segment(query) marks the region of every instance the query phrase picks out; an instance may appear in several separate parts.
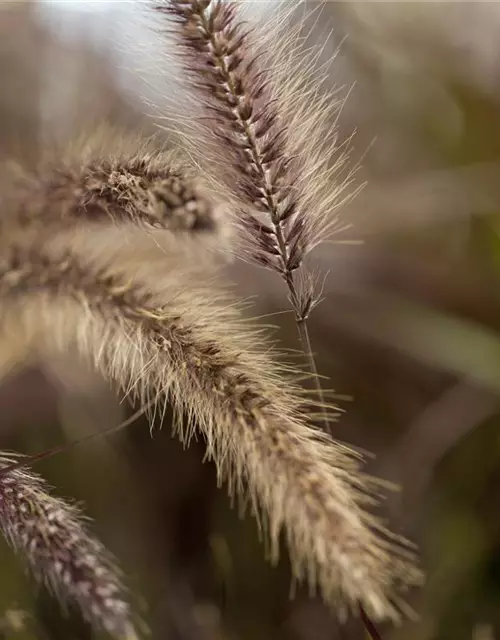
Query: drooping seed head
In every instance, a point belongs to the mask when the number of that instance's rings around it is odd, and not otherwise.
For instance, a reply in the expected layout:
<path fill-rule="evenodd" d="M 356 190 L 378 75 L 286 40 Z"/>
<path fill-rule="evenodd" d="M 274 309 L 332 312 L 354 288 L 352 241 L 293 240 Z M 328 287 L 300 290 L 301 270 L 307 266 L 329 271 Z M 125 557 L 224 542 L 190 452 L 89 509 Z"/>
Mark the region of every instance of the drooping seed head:
<path fill-rule="evenodd" d="M 223 233 L 225 225 L 221 215 L 221 205 L 196 174 L 173 153 L 161 150 L 149 140 L 131 140 L 128 145 L 116 143 L 112 137 L 100 144 L 96 133 L 97 140 L 88 140 L 86 146 L 73 145 L 70 149 L 59 149 L 41 163 L 34 175 L 23 177 L 11 194 L 11 205 L 4 207 L 7 212 L 1 221 L 5 224 L 13 223 L 25 228 L 70 228 L 80 225 L 95 225 L 128 224 L 144 229 L 153 229 L 190 234 L 203 233 L 216 236 Z"/>
<path fill-rule="evenodd" d="M 169 401 L 187 421 L 180 434 L 186 443 L 196 428 L 203 434 L 209 456 L 216 462 L 219 478 L 227 480 L 229 489 L 257 512 L 269 531 L 272 554 L 276 559 L 280 532 L 285 534 L 295 575 L 319 586 L 325 601 L 335 607 L 356 609 L 359 601 L 375 619 L 397 618 L 400 614 L 399 588 L 419 582 L 404 542 L 393 539 L 367 511 L 374 484 L 361 470 L 357 455 L 346 446 L 340 445 L 309 425 L 306 404 L 288 369 L 274 365 L 262 335 L 245 327 L 232 302 L 212 288 L 203 288 L 184 276 L 158 281 L 155 268 L 143 268 L 140 277 L 128 267 L 116 269 L 116 254 L 108 251 L 100 260 L 47 247 L 6 251 L 0 263 L 0 294 L 9 301 L 2 314 L 7 318 L 13 315 L 19 332 L 39 332 L 41 348 L 58 351 L 73 347 L 126 392 L 147 405 L 153 398 L 160 413 Z"/>
<path fill-rule="evenodd" d="M 79 511 L 59 498 L 52 496 L 42 478 L 30 471 L 18 469 L 2 473 L 2 469 L 16 461 L 12 455 L 2 454 L 0 458 L 0 530 L 8 542 L 26 563 L 37 580 L 43 583 L 64 603 L 72 603 L 77 606 L 85 619 L 96 627 L 107 630 L 114 638 L 122 640 L 134 640 L 136 636 L 131 621 L 130 607 L 126 599 L 119 571 L 101 543 L 90 534 Z"/>

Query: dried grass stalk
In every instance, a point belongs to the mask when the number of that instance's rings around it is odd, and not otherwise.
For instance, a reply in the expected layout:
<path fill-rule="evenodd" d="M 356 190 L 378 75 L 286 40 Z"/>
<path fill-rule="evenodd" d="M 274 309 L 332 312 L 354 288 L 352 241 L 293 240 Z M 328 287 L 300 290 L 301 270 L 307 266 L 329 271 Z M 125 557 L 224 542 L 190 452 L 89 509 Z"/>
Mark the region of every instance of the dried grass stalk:
<path fill-rule="evenodd" d="M 220 480 L 227 480 L 230 492 L 251 503 L 253 512 L 260 515 L 270 538 L 272 558 L 277 559 L 279 531 L 285 531 L 295 576 L 319 584 L 325 600 L 335 606 L 356 608 L 359 600 L 374 618 L 399 617 L 396 591 L 401 584 L 413 583 L 418 576 L 405 556 L 405 544 L 389 539 L 380 524 L 364 511 L 373 482 L 359 470 L 359 461 L 353 452 L 308 425 L 301 397 L 286 368 L 276 367 L 269 355 L 269 346 L 261 334 L 245 326 L 233 303 L 222 297 L 219 301 L 213 289 L 198 290 L 192 281 L 157 281 L 154 271 L 142 270 L 141 279 L 132 280 L 125 266 L 122 273 L 116 270 L 116 255 L 107 255 L 109 266 L 98 265 L 87 258 L 48 250 L 12 248 L 2 254 L 0 265 L 0 292 L 3 302 L 2 319 L 15 318 L 16 326 L 28 335 L 43 328 L 49 349 L 66 350 L 75 343 L 85 357 L 128 392 L 145 402 L 153 396 L 159 400 L 159 408 L 168 401 L 187 418 L 179 433 L 186 443 L 197 427 L 206 439 L 207 455 L 216 462 Z"/>
<path fill-rule="evenodd" d="M 82 516 L 78 510 L 61 499 L 51 496 L 43 479 L 30 471 L 18 469 L 2 474 L 1 469 L 19 461 L 19 457 L 2 453 L 0 457 L 0 530 L 8 542 L 28 564 L 36 579 L 43 583 L 64 603 L 76 604 L 86 620 L 96 628 L 106 630 L 115 638 L 122 640 L 135 640 L 136 636 L 131 620 L 130 609 L 119 572 L 114 562 L 99 541 L 90 535 Z"/>

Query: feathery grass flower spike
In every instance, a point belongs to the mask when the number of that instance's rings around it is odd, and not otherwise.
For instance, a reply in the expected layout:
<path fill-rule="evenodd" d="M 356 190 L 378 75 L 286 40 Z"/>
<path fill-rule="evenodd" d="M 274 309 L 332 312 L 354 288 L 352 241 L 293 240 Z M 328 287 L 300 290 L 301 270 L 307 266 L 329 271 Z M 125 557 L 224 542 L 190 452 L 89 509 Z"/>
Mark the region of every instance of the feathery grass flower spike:
<path fill-rule="evenodd" d="M 301 65 L 294 50 L 287 52 L 280 29 L 266 35 L 244 23 L 238 17 L 239 3 L 216 0 L 167 0 L 157 6 L 157 11 L 171 17 L 178 27 L 170 30 L 180 51 L 185 80 L 193 93 L 197 123 L 187 141 L 193 140 L 197 157 L 205 155 L 204 167 L 233 205 L 248 259 L 280 274 L 287 285 L 302 345 L 315 386 L 320 407 L 325 406 L 306 321 L 318 298 L 313 277 L 306 272 L 297 275 L 308 252 L 325 239 L 336 222 L 332 214 L 341 202 L 340 196 L 346 184 L 335 179 L 340 165 L 331 159 L 337 150 L 335 136 L 328 124 L 334 105 L 320 97 L 319 77 L 312 72 L 311 58 Z M 364 606 L 367 601 L 361 598 L 358 610 L 368 619 Z M 380 613 L 373 604 L 367 609 L 378 618 Z M 323 422 L 328 429 L 328 413 L 323 409 Z M 346 560 L 340 553 L 337 563 Z M 272 21 L 271 30 L 279 24 Z"/>
<path fill-rule="evenodd" d="M 337 178 L 342 159 L 333 157 L 338 154 L 334 130 L 329 122 L 337 102 L 319 97 L 320 78 L 313 73 L 310 64 L 299 64 L 294 53 L 279 49 L 282 37 L 277 24 L 273 42 L 238 19 L 238 3 L 215 0 L 167 0 L 156 8 L 170 16 L 180 25 L 175 33 L 188 85 L 199 99 L 198 124 L 194 138 L 198 155 L 206 156 L 205 168 L 233 205 L 247 259 L 279 273 L 288 287 L 290 301 L 294 310 L 300 339 L 317 392 L 319 404 L 325 406 L 306 321 L 320 295 L 316 290 L 316 278 L 307 272 L 297 275 L 298 268 L 305 270 L 304 258 L 317 244 L 325 240 L 337 221 L 334 215 L 346 185 Z"/>
<path fill-rule="evenodd" d="M 149 153 L 146 149 L 134 155 L 119 157 L 96 157 L 87 162 L 67 160 L 60 156 L 56 162 L 42 164 L 37 174 L 24 179 L 13 196 L 22 205 L 11 208 L 14 213 L 14 221 L 24 227 L 38 225 L 42 227 L 56 225 L 63 228 L 81 224 L 95 223 L 106 224 L 131 223 L 136 226 L 148 229 L 163 229 L 178 232 L 216 232 L 220 224 L 216 205 L 198 180 L 184 167 L 177 165 L 167 153 Z"/>
<path fill-rule="evenodd" d="M 179 276 L 158 282 L 154 266 L 132 279 L 130 269 L 116 269 L 114 251 L 107 251 L 105 261 L 56 250 L 54 246 L 25 248 L 13 246 L 2 254 L 0 265 L 0 294 L 8 304 L 2 309 L 3 321 L 14 320 L 19 331 L 44 337 L 46 349 L 66 350 L 73 344 L 108 378 L 144 402 L 152 397 L 171 402 L 180 416 L 187 416 L 187 425 L 179 425 L 182 439 L 187 443 L 194 429 L 199 429 L 206 440 L 207 454 L 216 462 L 220 480 L 227 480 L 230 492 L 250 502 L 254 512 L 260 512 L 271 540 L 272 558 L 277 558 L 279 534 L 284 530 L 295 575 L 320 586 L 324 599 L 333 606 L 356 608 L 358 601 L 376 618 L 398 618 L 399 608 L 396 592 L 400 585 L 414 582 L 416 574 L 403 546 L 386 535 L 379 523 L 365 512 L 365 504 L 370 502 L 370 480 L 359 470 L 359 461 L 352 451 L 308 425 L 301 394 L 286 369 L 274 364 L 260 332 L 246 328 L 235 306 L 211 287 L 204 289 Z"/>
<path fill-rule="evenodd" d="M 62 602 L 76 604 L 85 619 L 97 628 L 104 629 L 118 640 L 136 640 L 136 635 L 130 619 L 130 610 L 118 570 L 101 543 L 90 535 L 79 511 L 59 498 L 52 496 L 42 478 L 30 471 L 17 469 L 2 474 L 1 469 L 20 459 L 3 452 L 0 456 L 0 530 L 8 542 L 27 564 L 37 580 L 44 583 Z"/>

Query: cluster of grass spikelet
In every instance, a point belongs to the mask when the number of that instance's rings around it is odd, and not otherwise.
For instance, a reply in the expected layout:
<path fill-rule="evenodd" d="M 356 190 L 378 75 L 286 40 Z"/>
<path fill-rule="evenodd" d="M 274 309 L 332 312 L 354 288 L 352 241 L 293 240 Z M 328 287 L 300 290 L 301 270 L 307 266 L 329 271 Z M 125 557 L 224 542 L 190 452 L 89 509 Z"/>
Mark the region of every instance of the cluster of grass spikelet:
<path fill-rule="evenodd" d="M 295 576 L 318 586 L 325 601 L 340 611 L 352 611 L 377 620 L 400 617 L 399 589 L 418 580 L 404 541 L 395 540 L 367 510 L 374 501 L 376 482 L 363 474 L 359 456 L 311 423 L 311 401 L 299 387 L 299 373 L 278 364 L 261 329 L 244 320 L 238 305 L 215 283 L 199 277 L 199 261 L 216 269 L 219 256 L 242 252 L 246 258 L 279 274 L 286 282 L 309 365 L 316 374 L 305 321 L 318 299 L 313 277 L 305 271 L 304 257 L 334 227 L 344 185 L 334 181 L 340 163 L 332 161 L 335 145 L 334 132 L 321 128 L 329 121 L 329 103 L 309 81 L 311 59 L 301 64 L 273 32 L 274 48 L 267 35 L 240 22 L 238 4 L 213 0 L 168 0 L 156 8 L 158 16 L 175 36 L 173 55 L 178 56 L 186 81 L 183 89 L 190 97 L 192 127 L 185 139 L 204 170 L 190 168 L 178 155 L 157 150 L 152 141 L 120 139 L 115 146 L 101 133 L 66 152 L 52 154 L 33 175 L 25 176 L 2 200 L 0 235 L 0 310 L 4 335 L 17 335 L 18 357 L 48 358 L 74 350 L 127 396 L 161 411 L 168 403 L 176 409 L 179 436 L 187 444 L 193 432 L 201 432 L 220 479 L 259 516 L 269 537 L 272 559 L 277 560 L 279 536 L 284 532 Z M 117 638 L 136 638 L 128 603 L 117 569 L 75 509 L 50 494 L 42 480 L 6 455 L 0 458 L 0 529 L 31 570 L 63 600 L 78 605 L 85 619 Z M 304 73 L 290 76 L 290 66 Z"/>

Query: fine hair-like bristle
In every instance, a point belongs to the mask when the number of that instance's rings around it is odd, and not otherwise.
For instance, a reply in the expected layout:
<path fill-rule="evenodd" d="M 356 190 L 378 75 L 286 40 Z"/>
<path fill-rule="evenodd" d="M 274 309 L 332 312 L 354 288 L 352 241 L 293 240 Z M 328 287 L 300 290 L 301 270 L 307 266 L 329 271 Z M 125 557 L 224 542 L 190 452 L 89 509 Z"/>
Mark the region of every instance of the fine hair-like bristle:
<path fill-rule="evenodd" d="M 59 498 L 52 496 L 41 477 L 25 469 L 16 469 L 2 473 L 2 469 L 20 461 L 18 456 L 0 453 L 0 530 L 9 544 L 24 560 L 37 580 L 44 583 L 63 603 L 76 605 L 85 619 L 97 628 L 105 630 L 118 640 L 135 640 L 136 636 L 131 619 L 130 609 L 119 571 L 112 559 L 98 540 L 92 537 L 78 509 Z"/>
<path fill-rule="evenodd" d="M 0 293 L 4 302 L 1 314 L 5 322 L 13 316 L 18 330 L 44 337 L 45 348 L 64 350 L 75 343 L 81 354 L 124 390 L 145 402 L 152 397 L 157 400 L 160 409 L 168 400 L 186 420 L 180 434 L 186 443 L 196 427 L 206 439 L 207 455 L 215 460 L 220 480 L 227 480 L 230 491 L 249 501 L 254 512 L 260 514 L 270 538 L 272 557 L 276 558 L 280 531 L 284 530 L 295 575 L 320 586 L 324 599 L 331 605 L 356 609 L 359 601 L 375 619 L 399 617 L 396 593 L 399 586 L 413 583 L 418 575 L 405 555 L 405 544 L 388 539 L 379 523 L 365 512 L 371 481 L 359 470 L 359 461 L 352 451 L 309 426 L 302 405 L 302 397 L 285 370 L 276 366 L 268 354 L 269 349 L 262 335 L 243 326 L 241 316 L 227 299 L 218 300 L 213 289 L 202 290 L 178 277 L 158 283 L 155 273 L 144 268 L 140 278 L 117 270 L 115 257 L 107 253 L 108 264 L 71 253 L 12 246 L 4 251 L 0 262 Z"/>

